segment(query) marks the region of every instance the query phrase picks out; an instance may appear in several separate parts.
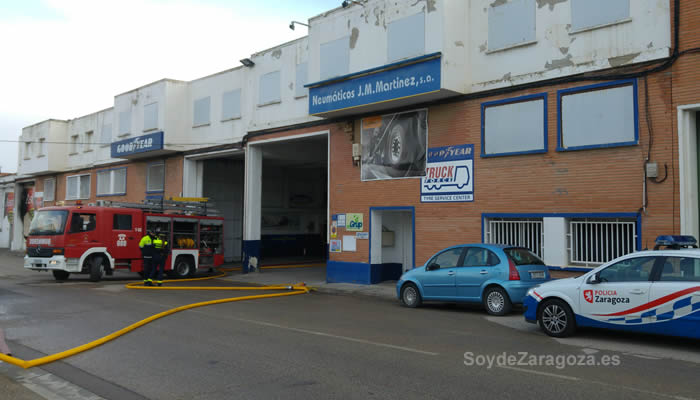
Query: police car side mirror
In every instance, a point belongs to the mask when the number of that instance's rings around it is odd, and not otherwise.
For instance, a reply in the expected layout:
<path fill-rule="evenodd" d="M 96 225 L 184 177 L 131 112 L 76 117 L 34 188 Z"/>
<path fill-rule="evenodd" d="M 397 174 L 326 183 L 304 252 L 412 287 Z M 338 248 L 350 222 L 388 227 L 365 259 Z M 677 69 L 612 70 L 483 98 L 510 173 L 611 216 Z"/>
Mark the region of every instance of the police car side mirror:
<path fill-rule="evenodd" d="M 601 283 L 599 273 L 598 273 L 591 275 L 588 279 L 587 283 L 590 284 L 597 284 Z"/>

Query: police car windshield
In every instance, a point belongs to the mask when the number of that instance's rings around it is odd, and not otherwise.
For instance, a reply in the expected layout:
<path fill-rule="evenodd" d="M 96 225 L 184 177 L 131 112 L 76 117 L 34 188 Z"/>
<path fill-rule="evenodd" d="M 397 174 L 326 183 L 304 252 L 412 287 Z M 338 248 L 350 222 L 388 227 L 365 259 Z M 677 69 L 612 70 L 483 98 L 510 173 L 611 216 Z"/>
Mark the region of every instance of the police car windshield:
<path fill-rule="evenodd" d="M 33 217 L 28 235 L 30 236 L 49 235 L 55 235 L 62 234 L 64 230 L 66 221 L 67 219 L 68 211 L 62 210 L 45 210 L 43 211 L 38 211 Z"/>
<path fill-rule="evenodd" d="M 527 249 L 523 248 L 505 248 L 504 251 L 510 260 L 511 259 L 515 265 L 544 265 L 544 262 L 538 257 Z"/>

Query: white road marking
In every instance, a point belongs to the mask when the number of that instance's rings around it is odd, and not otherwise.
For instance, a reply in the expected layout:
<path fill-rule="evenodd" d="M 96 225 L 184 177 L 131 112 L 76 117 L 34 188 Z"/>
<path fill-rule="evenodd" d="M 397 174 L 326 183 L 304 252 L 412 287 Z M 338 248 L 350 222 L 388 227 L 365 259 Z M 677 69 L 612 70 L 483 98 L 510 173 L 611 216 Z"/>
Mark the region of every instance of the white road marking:
<path fill-rule="evenodd" d="M 104 400 L 103 398 L 58 377 L 54 375 L 37 368 L 31 370 L 25 370 L 10 364 L 0 362 L 0 374 L 2 374 L 47 400 Z"/>
<path fill-rule="evenodd" d="M 567 338 L 551 338 L 561 344 L 578 347 L 582 347 L 588 351 L 592 349 L 617 352 L 626 355 L 649 359 L 670 359 L 700 364 L 700 353 L 688 351 L 687 348 L 674 347 L 673 343 L 656 345 L 656 344 L 651 345 L 647 342 L 628 341 L 623 338 L 612 336 L 608 338 L 602 337 L 588 337 L 579 335 Z M 504 326 L 521 331 L 542 333 L 537 325 L 528 323 L 523 319 L 522 315 L 513 315 L 504 317 L 483 317 L 489 321 Z"/>
<path fill-rule="evenodd" d="M 604 386 L 616 389 L 620 389 L 654 396 L 677 400 L 693 400 L 682 396 L 677 396 L 630 387 L 617 384 L 612 384 L 595 380 L 582 379 L 582 378 L 565 375 L 550 373 L 507 366 L 499 366 L 499 368 L 512 370 L 532 374 L 540 375 L 573 381 L 600 386 Z"/>
<path fill-rule="evenodd" d="M 237 318 L 232 318 L 239 321 L 282 329 L 302 333 L 348 341 L 353 342 L 388 348 L 420 354 L 434 356 L 440 355 L 438 353 L 432 352 L 400 346 L 377 342 L 345 336 L 337 335 L 321 332 L 291 327 L 272 323 L 261 321 Z"/>

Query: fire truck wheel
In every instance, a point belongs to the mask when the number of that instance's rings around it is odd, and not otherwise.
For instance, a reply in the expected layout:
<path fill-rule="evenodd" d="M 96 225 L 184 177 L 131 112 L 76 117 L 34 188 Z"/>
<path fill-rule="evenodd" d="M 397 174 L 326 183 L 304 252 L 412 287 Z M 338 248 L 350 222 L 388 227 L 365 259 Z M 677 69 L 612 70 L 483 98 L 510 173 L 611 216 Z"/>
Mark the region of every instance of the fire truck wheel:
<path fill-rule="evenodd" d="M 60 270 L 54 270 L 52 271 L 54 278 L 58 281 L 62 281 L 67 280 L 70 274 L 69 272 Z"/>
<path fill-rule="evenodd" d="M 186 257 L 179 257 L 176 261 L 175 266 L 173 270 L 173 275 L 177 278 L 186 278 L 194 275 L 195 273 L 194 267 L 190 258 Z"/>
<path fill-rule="evenodd" d="M 97 256 L 92 257 L 90 268 L 90 281 L 97 282 L 101 279 L 105 272 L 104 259 L 102 256 L 97 255 Z"/>

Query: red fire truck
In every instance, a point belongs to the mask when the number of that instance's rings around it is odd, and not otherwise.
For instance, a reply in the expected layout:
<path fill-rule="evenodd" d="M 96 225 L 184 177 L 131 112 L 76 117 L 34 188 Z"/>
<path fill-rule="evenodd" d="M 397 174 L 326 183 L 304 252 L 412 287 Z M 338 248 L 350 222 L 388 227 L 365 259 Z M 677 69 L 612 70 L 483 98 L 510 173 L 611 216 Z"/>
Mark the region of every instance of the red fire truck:
<path fill-rule="evenodd" d="M 91 281 L 98 281 L 105 275 L 111 275 L 116 270 L 125 270 L 142 274 L 144 268 L 138 243 L 148 230 L 159 231 L 170 244 L 171 252 L 165 263 L 165 271 L 169 276 L 182 278 L 194 275 L 198 269 L 210 269 L 223 264 L 223 217 L 219 216 L 204 202 L 187 200 L 148 201 L 141 203 L 126 203 L 104 202 L 100 205 L 81 205 L 44 207 L 35 213 L 26 242 L 25 268 L 38 271 L 52 271 L 56 280 L 65 280 L 72 274 L 89 274 Z"/>

